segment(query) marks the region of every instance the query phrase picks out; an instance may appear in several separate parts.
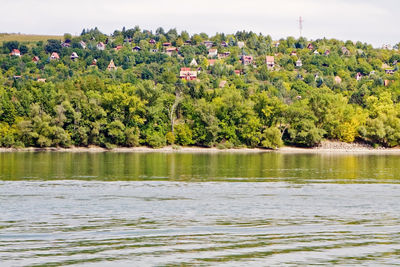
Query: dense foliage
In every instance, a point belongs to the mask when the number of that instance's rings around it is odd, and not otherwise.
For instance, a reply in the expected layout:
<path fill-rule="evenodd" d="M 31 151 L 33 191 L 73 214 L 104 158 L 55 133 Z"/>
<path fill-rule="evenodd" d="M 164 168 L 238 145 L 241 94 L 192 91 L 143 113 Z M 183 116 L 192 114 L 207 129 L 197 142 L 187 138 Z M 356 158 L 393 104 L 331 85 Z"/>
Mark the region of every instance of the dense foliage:
<path fill-rule="evenodd" d="M 211 38 L 203 33 L 191 36 L 186 32 L 178 33 L 174 28 L 166 32 L 160 28 L 154 33 L 136 28 L 116 31 L 110 36 L 103 34 L 97 29 L 85 30 L 77 38 L 66 34 L 62 43 L 57 40 L 33 43 L 4 42 L 1 49 L 0 66 L 0 146 L 11 147 L 87 146 L 94 145 L 107 147 L 147 145 L 153 147 L 161 147 L 168 144 L 228 147 L 242 146 L 276 148 L 284 143 L 301 146 L 316 146 L 323 138 L 347 142 L 362 141 L 389 147 L 397 146 L 400 142 L 400 78 L 397 65 L 400 55 L 397 49 L 376 49 L 367 44 L 324 39 L 313 41 L 291 38 L 274 41 L 269 37 L 248 32 L 238 32 L 233 35 L 217 34 Z M 180 78 L 181 67 L 190 67 L 197 72 L 197 79 L 189 80 Z M 218 49 L 218 57 L 210 60 L 209 49 Z M 274 66 L 266 66 L 266 56 L 274 56 Z M 242 56 L 252 56 L 252 62 L 243 64 Z M 172 46 L 178 48 L 167 55 L 166 50 Z M 98 48 L 100 41 L 106 45 L 104 50 Z M 117 69 L 108 67 L 112 59 Z M 54 51 L 60 58 L 50 57 Z M 22 56 L 14 54 L 16 48 Z"/>

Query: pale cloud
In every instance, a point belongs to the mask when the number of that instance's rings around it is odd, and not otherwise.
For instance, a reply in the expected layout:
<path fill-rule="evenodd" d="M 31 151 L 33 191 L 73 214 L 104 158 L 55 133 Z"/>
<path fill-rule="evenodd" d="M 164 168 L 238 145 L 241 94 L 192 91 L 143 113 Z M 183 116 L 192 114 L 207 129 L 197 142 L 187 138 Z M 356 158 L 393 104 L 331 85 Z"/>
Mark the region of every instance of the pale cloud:
<path fill-rule="evenodd" d="M 400 7 L 400 2 L 393 0 L 380 1 L 364 0 L 287 0 L 283 1 L 257 0 L 204 0 L 200 1 L 164 0 L 141 1 L 133 0 L 80 0 L 61 1 L 47 0 L 15 0 L 2 3 L 2 10 L 14 10 L 10 12 L 4 12 L 0 18 L 0 32 L 16 32 L 46 34 L 61 34 L 67 32 L 77 34 L 84 28 L 98 27 L 106 33 L 111 33 L 115 29 L 121 29 L 123 25 L 129 28 L 138 25 L 144 29 L 154 30 L 161 25 L 164 29 L 175 28 L 182 30 L 186 30 L 191 33 L 204 32 L 211 34 L 218 32 L 234 33 L 238 30 L 245 30 L 269 34 L 274 38 L 299 35 L 298 30 L 297 20 L 300 15 L 304 17 L 304 36 L 315 39 L 326 37 L 330 38 L 359 40 L 377 45 L 384 43 L 396 43 L 400 41 L 399 33 L 396 29 L 396 12 Z"/>

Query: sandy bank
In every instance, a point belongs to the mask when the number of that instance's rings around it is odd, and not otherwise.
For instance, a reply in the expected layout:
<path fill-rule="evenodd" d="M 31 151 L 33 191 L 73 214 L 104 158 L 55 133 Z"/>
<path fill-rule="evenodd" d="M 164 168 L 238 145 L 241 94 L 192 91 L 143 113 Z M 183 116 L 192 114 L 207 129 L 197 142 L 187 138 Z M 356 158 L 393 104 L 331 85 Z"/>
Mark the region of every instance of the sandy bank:
<path fill-rule="evenodd" d="M 196 147 L 175 147 L 169 146 L 161 148 L 140 147 L 126 148 L 122 147 L 110 149 L 95 146 L 85 147 L 57 148 L 32 148 L 34 147 L 17 149 L 13 148 L 0 148 L 0 152 L 57 152 L 96 153 L 103 152 L 126 153 L 149 153 L 153 152 L 164 153 L 265 153 L 304 154 L 310 153 L 339 154 L 400 154 L 400 148 L 376 148 L 363 144 L 358 144 L 356 143 L 350 144 L 339 142 L 325 141 L 318 147 L 313 148 L 283 147 L 277 150 L 272 150 L 256 148 L 241 148 L 225 149 Z"/>

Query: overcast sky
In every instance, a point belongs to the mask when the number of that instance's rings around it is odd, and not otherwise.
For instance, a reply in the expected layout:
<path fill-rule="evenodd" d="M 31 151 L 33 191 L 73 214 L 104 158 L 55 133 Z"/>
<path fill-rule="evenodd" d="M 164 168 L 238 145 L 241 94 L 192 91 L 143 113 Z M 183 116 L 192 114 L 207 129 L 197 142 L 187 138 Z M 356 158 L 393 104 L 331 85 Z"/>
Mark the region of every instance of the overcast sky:
<path fill-rule="evenodd" d="M 160 26 L 166 29 L 175 28 L 179 31 L 186 30 L 190 33 L 205 32 L 212 35 L 218 32 L 233 33 L 239 30 L 244 30 L 271 35 L 275 39 L 290 36 L 299 37 L 298 19 L 301 15 L 304 19 L 303 36 L 312 39 L 327 37 L 345 40 L 361 41 L 371 43 L 375 46 L 380 46 L 385 43 L 394 44 L 400 42 L 400 32 L 397 28 L 398 21 L 396 17 L 400 10 L 400 0 L 241 0 L 202 0 L 198 1 L 182 0 L 73 0 L 66 1 L 52 0 L 1 0 L 0 32 L 15 32 L 37 34 L 61 34 L 65 33 L 80 34 L 83 28 L 91 28 L 96 26 L 103 32 L 108 34 L 123 27 L 131 28 L 138 24 L 141 29 L 155 30 Z"/>

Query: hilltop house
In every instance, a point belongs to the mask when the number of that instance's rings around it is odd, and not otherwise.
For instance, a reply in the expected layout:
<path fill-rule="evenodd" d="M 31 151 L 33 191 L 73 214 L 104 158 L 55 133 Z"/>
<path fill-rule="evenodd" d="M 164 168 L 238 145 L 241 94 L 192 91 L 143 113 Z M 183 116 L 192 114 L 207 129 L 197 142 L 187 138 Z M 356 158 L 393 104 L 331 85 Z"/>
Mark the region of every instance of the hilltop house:
<path fill-rule="evenodd" d="M 73 52 L 70 57 L 72 61 L 73 59 L 73 61 L 78 58 L 79 58 L 79 57 L 76 52 Z"/>
<path fill-rule="evenodd" d="M 54 52 L 53 52 L 50 57 L 50 60 L 59 60 L 60 58 L 58 53 Z"/>
<path fill-rule="evenodd" d="M 161 45 L 164 47 L 169 47 L 173 45 L 169 42 L 166 42 Z"/>
<path fill-rule="evenodd" d="M 214 42 L 210 41 L 204 41 L 203 44 L 208 48 L 212 48 L 214 44 Z"/>
<path fill-rule="evenodd" d="M 97 66 L 97 59 L 93 59 L 92 64 L 91 62 L 91 66 Z"/>
<path fill-rule="evenodd" d="M 241 41 L 239 41 L 238 43 L 237 41 L 237 45 L 239 48 L 243 48 L 245 45 L 245 43 Z"/>
<path fill-rule="evenodd" d="M 253 56 L 249 56 L 243 55 L 242 58 L 242 64 L 246 66 L 247 65 L 249 65 L 253 63 Z"/>
<path fill-rule="evenodd" d="M 292 51 L 290 55 L 293 56 L 297 56 L 297 52 L 296 51 Z"/>
<path fill-rule="evenodd" d="M 169 56 L 171 56 L 173 52 L 177 52 L 179 50 L 175 47 L 168 47 L 167 46 L 166 51 L 165 53 Z"/>
<path fill-rule="evenodd" d="M 197 71 L 195 70 L 191 70 L 191 68 L 181 68 L 180 73 L 180 78 L 186 80 L 196 80 L 197 78 Z"/>
<path fill-rule="evenodd" d="M 307 49 L 312 50 L 314 50 L 314 46 L 310 43 L 307 45 Z"/>
<path fill-rule="evenodd" d="M 107 68 L 108 71 L 112 71 L 117 69 L 117 68 L 114 63 L 113 59 L 112 58 Z"/>
<path fill-rule="evenodd" d="M 141 51 L 141 48 L 138 46 L 136 46 L 133 48 L 132 49 L 133 52 L 137 52 Z"/>
<path fill-rule="evenodd" d="M 96 47 L 97 49 L 102 51 L 105 50 L 106 47 L 104 43 L 103 42 L 99 42 Z"/>
<path fill-rule="evenodd" d="M 208 57 L 212 58 L 217 57 L 218 53 L 218 50 L 216 49 L 209 49 L 208 52 Z"/>
<path fill-rule="evenodd" d="M 234 72 L 236 75 L 240 75 L 241 73 L 241 71 L 239 70 L 234 70 Z"/>
<path fill-rule="evenodd" d="M 154 39 L 150 39 L 152 40 L 149 40 L 149 44 L 154 45 L 156 44 L 156 41 Z"/>
<path fill-rule="evenodd" d="M 70 41 L 68 40 L 66 41 L 61 43 L 61 46 L 66 48 L 71 47 Z"/>
<path fill-rule="evenodd" d="M 219 54 L 218 55 L 218 59 L 221 59 L 226 58 L 230 56 L 230 52 L 224 52 Z"/>
<path fill-rule="evenodd" d="M 115 51 L 119 51 L 124 47 L 122 45 L 118 45 L 114 48 Z"/>
<path fill-rule="evenodd" d="M 342 54 L 346 56 L 350 56 L 351 54 L 349 50 L 345 47 L 343 47 L 345 46 L 341 47 Z"/>
<path fill-rule="evenodd" d="M 196 60 L 194 59 L 196 58 L 193 58 L 190 64 L 190 66 L 198 66 L 198 64 Z"/>
<path fill-rule="evenodd" d="M 336 84 L 340 84 L 342 81 L 342 80 L 339 76 L 335 76 L 334 80 Z"/>
<path fill-rule="evenodd" d="M 394 69 L 386 69 L 385 72 L 386 74 L 393 75 L 395 71 Z"/>
<path fill-rule="evenodd" d="M 85 42 L 84 41 L 80 41 L 80 44 L 83 49 L 86 49 L 87 46 Z"/>
<path fill-rule="evenodd" d="M 326 56 L 330 55 L 330 51 L 328 48 L 326 51 L 325 49 L 324 55 Z"/>
<path fill-rule="evenodd" d="M 359 71 L 356 75 L 356 80 L 359 81 L 362 79 L 362 75 Z"/>
<path fill-rule="evenodd" d="M 301 59 L 298 59 L 296 62 L 296 67 L 302 67 L 302 63 Z"/>
<path fill-rule="evenodd" d="M 214 59 L 208 59 L 208 65 L 210 66 L 214 66 L 216 62 L 216 60 Z"/>
<path fill-rule="evenodd" d="M 155 53 L 159 52 L 158 51 L 158 49 L 152 48 L 151 47 L 150 52 Z"/>
<path fill-rule="evenodd" d="M 32 59 L 33 62 L 36 63 L 40 60 L 38 56 L 34 56 Z"/>
<path fill-rule="evenodd" d="M 227 81 L 225 80 L 221 80 L 219 84 L 219 88 L 221 88 L 225 87 L 225 86 L 227 83 Z"/>
<path fill-rule="evenodd" d="M 227 43 L 224 41 L 222 41 L 220 45 L 222 46 L 220 47 L 228 47 L 228 43 Z"/>
<path fill-rule="evenodd" d="M 274 56 L 266 56 L 266 64 L 269 70 L 270 69 L 271 69 L 275 67 Z"/>
<path fill-rule="evenodd" d="M 10 55 L 15 56 L 16 56 L 20 57 L 21 55 L 21 54 L 20 50 L 16 49 L 13 49 L 10 54 Z"/>

